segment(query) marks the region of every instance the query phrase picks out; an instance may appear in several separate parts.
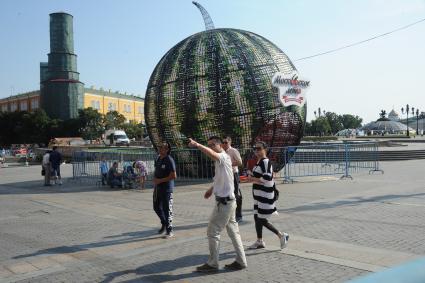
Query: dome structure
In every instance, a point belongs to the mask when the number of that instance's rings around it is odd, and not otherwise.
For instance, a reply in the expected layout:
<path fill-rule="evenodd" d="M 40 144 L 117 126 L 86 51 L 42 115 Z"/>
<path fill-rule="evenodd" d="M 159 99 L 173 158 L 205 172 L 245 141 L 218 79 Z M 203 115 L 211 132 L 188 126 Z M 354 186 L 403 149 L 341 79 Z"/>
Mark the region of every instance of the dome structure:
<path fill-rule="evenodd" d="M 261 36 L 251 32 L 227 28 L 225 29 L 211 29 L 192 35 L 178 43 L 165 54 L 154 69 L 149 81 L 145 98 L 145 117 L 148 133 L 155 148 L 161 141 L 168 141 L 175 148 L 187 148 L 187 137 L 191 137 L 204 144 L 210 136 L 231 136 L 234 147 L 241 148 L 249 147 L 257 140 L 261 140 L 273 147 L 279 147 L 299 144 L 304 129 L 306 114 L 306 104 L 283 106 L 279 98 L 280 90 L 273 85 L 272 78 L 278 73 L 290 75 L 297 71 L 288 57 L 273 43 Z M 283 167 L 280 156 L 274 155 L 275 170 Z"/>
<path fill-rule="evenodd" d="M 394 108 L 393 111 L 392 109 L 388 115 L 388 119 L 392 121 L 397 121 L 399 120 L 399 116 L 397 112 L 395 112 Z"/>
<path fill-rule="evenodd" d="M 379 133 L 399 134 L 406 133 L 407 127 L 405 124 L 395 121 L 376 121 L 367 124 L 360 129 L 367 132 L 373 131 Z M 409 127 L 409 132 L 414 132 L 415 130 Z"/>

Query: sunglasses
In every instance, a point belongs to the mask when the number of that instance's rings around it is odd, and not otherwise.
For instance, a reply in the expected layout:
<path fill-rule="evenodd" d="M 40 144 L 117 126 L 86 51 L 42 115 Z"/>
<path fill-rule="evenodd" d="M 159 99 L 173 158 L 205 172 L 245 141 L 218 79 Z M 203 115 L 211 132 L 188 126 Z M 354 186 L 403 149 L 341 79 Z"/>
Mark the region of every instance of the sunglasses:
<path fill-rule="evenodd" d="M 258 151 L 262 150 L 264 148 L 260 147 L 253 147 L 253 150 Z"/>

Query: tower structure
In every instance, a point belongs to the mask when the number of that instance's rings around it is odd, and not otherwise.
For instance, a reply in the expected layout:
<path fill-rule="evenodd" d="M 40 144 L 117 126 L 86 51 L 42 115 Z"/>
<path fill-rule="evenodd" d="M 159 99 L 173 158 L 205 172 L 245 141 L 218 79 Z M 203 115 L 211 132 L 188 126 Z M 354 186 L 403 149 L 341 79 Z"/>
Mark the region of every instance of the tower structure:
<path fill-rule="evenodd" d="M 79 74 L 77 71 L 77 56 L 74 52 L 73 29 L 73 16 L 66 13 L 60 12 L 50 14 L 50 52 L 48 55 L 48 61 L 47 66 L 43 61 L 40 65 L 40 94 L 41 106 L 51 118 L 68 119 L 78 117 L 78 109 L 83 109 L 83 96 L 84 84 L 79 81 Z"/>

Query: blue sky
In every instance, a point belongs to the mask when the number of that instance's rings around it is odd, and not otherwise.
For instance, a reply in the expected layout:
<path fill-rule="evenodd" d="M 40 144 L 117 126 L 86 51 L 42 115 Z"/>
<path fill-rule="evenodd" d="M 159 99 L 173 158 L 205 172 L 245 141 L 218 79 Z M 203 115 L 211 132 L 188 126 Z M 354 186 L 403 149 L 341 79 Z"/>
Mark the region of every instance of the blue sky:
<path fill-rule="evenodd" d="M 274 42 L 293 60 L 301 76 L 310 79 L 312 84 L 307 97 L 309 121 L 314 117 L 313 111 L 320 107 L 327 111 L 360 115 L 366 122 L 376 119 L 381 109 L 389 111 L 393 108 L 398 112 L 407 103 L 425 112 L 425 103 L 422 83 L 425 65 L 425 22 L 383 38 L 332 54 L 301 61 L 296 59 L 365 39 L 425 18 L 425 0 L 301 0 L 295 1 L 271 0 L 198 0 L 210 13 L 216 27 L 236 28 L 255 32 Z M 2 0 L 0 6 L 0 98 L 39 88 L 39 61 L 46 61 L 49 50 L 49 13 L 63 11 L 74 15 L 74 39 L 81 81 L 89 86 L 120 91 L 144 96 L 150 75 L 160 58 L 179 41 L 192 34 L 204 30 L 203 20 L 197 8 L 188 0 L 157 0 L 153 1 L 131 0 L 36 0 Z"/>

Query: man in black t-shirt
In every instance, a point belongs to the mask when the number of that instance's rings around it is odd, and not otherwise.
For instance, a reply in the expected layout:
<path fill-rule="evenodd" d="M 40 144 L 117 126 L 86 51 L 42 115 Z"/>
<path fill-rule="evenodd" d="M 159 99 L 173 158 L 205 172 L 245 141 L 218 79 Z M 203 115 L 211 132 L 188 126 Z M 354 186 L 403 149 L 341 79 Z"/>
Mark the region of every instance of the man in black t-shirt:
<path fill-rule="evenodd" d="M 51 175 L 54 177 L 55 183 L 56 184 L 62 185 L 60 169 L 60 165 L 62 161 L 62 155 L 58 152 L 57 147 L 58 146 L 53 146 L 53 151 L 50 153 L 49 160 L 51 164 Z"/>
<path fill-rule="evenodd" d="M 171 148 L 169 143 L 163 143 L 158 146 L 159 155 L 155 163 L 154 179 L 153 180 L 154 184 L 153 205 L 154 209 L 161 221 L 161 227 L 158 233 L 161 234 L 166 230 L 166 238 L 174 236 L 172 227 L 173 213 L 172 209 L 173 199 L 174 179 L 176 179 L 176 169 L 174 159 L 169 155 Z"/>

